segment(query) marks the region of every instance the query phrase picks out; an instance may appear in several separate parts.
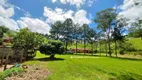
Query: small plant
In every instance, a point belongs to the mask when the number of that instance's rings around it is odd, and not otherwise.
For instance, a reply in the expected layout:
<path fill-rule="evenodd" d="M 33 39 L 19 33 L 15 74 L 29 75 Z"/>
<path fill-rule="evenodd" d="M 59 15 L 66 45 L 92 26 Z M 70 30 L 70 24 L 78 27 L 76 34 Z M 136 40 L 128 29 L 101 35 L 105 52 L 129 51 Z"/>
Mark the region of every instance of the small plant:
<path fill-rule="evenodd" d="M 23 72 L 25 71 L 21 68 L 14 68 L 6 70 L 4 72 L 0 73 L 0 80 L 5 80 L 3 79 L 9 76 L 15 75 L 19 73 Z"/>

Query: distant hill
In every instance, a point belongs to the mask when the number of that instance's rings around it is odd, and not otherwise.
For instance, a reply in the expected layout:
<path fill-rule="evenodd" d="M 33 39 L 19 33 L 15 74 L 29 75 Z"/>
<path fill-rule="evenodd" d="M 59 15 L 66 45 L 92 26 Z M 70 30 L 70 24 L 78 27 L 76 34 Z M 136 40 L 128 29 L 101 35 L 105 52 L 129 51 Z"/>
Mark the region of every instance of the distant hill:
<path fill-rule="evenodd" d="M 135 49 L 142 50 L 142 39 L 140 38 L 129 38 L 128 42 L 132 44 L 132 45 Z"/>

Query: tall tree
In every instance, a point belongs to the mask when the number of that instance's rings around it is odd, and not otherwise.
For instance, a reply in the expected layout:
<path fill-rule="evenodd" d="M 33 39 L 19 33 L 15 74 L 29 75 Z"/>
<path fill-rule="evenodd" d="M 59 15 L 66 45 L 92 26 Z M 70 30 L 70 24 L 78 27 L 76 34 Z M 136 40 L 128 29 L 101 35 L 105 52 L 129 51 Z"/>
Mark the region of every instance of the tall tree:
<path fill-rule="evenodd" d="M 73 35 L 73 22 L 71 18 L 66 19 L 63 23 L 62 34 L 62 41 L 64 41 L 66 45 L 66 52 L 67 50 L 67 49 L 69 41 L 71 41 L 73 37 L 72 33 Z"/>
<path fill-rule="evenodd" d="M 88 36 L 89 40 L 90 44 L 91 42 L 91 47 L 92 53 L 93 55 L 94 49 L 94 41 L 96 40 L 97 34 L 96 36 L 96 31 L 93 29 L 89 29 L 88 35 L 89 37 Z"/>
<path fill-rule="evenodd" d="M 28 58 L 28 50 L 30 49 L 34 49 L 34 47 L 36 47 L 41 44 L 43 43 L 41 42 L 45 42 L 43 40 L 44 38 L 39 35 L 38 35 L 35 33 L 31 32 L 28 28 L 23 28 L 25 29 L 21 29 L 20 32 L 18 32 L 16 36 L 14 38 L 13 42 L 13 46 L 15 49 L 19 48 L 19 47 L 24 49 L 24 52 L 23 57 L 24 55 L 27 60 Z"/>
<path fill-rule="evenodd" d="M 83 30 L 83 34 L 82 35 L 84 42 L 84 53 L 85 55 L 86 48 L 86 44 L 89 38 L 88 34 L 89 30 L 89 26 L 87 24 L 83 24 L 82 26 Z"/>
<path fill-rule="evenodd" d="M 117 58 L 117 41 L 121 40 L 119 41 L 123 40 L 123 36 L 121 35 L 120 30 L 116 27 L 115 27 L 113 32 L 112 33 L 113 38 L 115 45 L 115 54 Z"/>
<path fill-rule="evenodd" d="M 111 53 L 110 40 L 111 35 L 110 37 L 111 31 L 111 24 L 116 18 L 117 13 L 116 13 L 115 9 L 109 8 L 105 10 L 103 10 L 97 13 L 94 21 L 98 24 L 98 29 L 100 29 L 105 32 L 106 32 L 108 41 L 108 51 L 109 49 L 108 53 L 111 57 L 112 51 Z"/>
<path fill-rule="evenodd" d="M 78 43 L 78 39 L 82 38 L 81 37 L 81 35 L 83 31 L 79 24 L 74 24 L 74 28 L 72 29 L 74 29 L 73 36 L 74 41 L 75 39 L 76 51 L 75 51 L 77 54 Z"/>
<path fill-rule="evenodd" d="M 130 20 L 122 16 L 118 16 L 118 18 L 116 20 L 114 24 L 115 24 L 114 28 L 112 32 L 113 42 L 114 40 L 115 46 L 115 54 L 117 58 L 117 48 L 118 50 L 117 42 L 119 41 L 123 41 L 124 39 L 124 35 L 123 37 L 122 33 L 125 32 L 124 26 L 127 26 L 129 24 L 126 22 Z"/>

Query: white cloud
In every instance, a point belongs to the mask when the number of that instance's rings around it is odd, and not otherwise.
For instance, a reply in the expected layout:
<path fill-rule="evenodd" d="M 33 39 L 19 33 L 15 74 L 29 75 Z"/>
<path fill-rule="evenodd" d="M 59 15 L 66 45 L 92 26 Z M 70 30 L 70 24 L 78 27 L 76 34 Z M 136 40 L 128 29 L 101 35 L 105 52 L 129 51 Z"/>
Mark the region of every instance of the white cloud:
<path fill-rule="evenodd" d="M 25 27 L 29 28 L 32 32 L 36 32 L 44 34 L 49 34 L 50 28 L 50 26 L 43 21 L 37 18 L 21 17 L 21 20 L 17 20 L 17 22 L 21 28 L 25 28 Z"/>
<path fill-rule="evenodd" d="M 7 3 L 7 0 L 1 0 L 0 3 L 0 16 L 9 18 L 10 17 L 14 15 L 14 9 L 11 5 Z M 8 8 L 5 8 L 6 7 Z"/>
<path fill-rule="evenodd" d="M 54 3 L 58 0 L 52 0 L 53 4 Z"/>
<path fill-rule="evenodd" d="M 134 22 L 136 20 L 136 18 L 140 17 L 139 18 L 142 18 L 142 15 L 141 14 L 142 14 L 142 0 L 124 0 L 123 4 L 118 7 L 123 11 L 119 13 L 119 15 L 123 15 L 125 17 L 129 19 L 130 19 L 130 22 Z M 137 3 L 139 3 L 138 5 Z M 136 4 L 137 4 L 137 5 Z"/>
<path fill-rule="evenodd" d="M 4 7 L 0 6 L 0 16 L 7 17 L 8 18 L 14 15 L 14 9 L 12 8 L 5 9 Z"/>
<path fill-rule="evenodd" d="M 88 24 L 92 22 L 86 17 L 87 13 L 85 10 L 79 10 L 77 13 L 76 11 L 73 21 L 80 24 Z"/>
<path fill-rule="evenodd" d="M 70 18 L 76 23 L 83 24 L 87 24 L 91 23 L 91 19 L 90 21 L 86 16 L 87 16 L 87 12 L 84 10 L 80 10 L 75 13 L 75 12 L 71 10 L 65 11 L 59 8 L 55 8 L 55 10 L 53 10 L 50 8 L 44 7 L 44 13 L 43 14 L 46 18 L 47 16 L 47 18 L 46 22 L 49 23 L 53 23 L 60 20 L 61 21 L 65 21 L 65 19 Z"/>
<path fill-rule="evenodd" d="M 95 3 L 93 2 L 97 0 L 52 0 L 53 3 L 58 2 L 56 1 L 60 1 L 62 4 L 67 4 L 74 5 L 78 8 L 79 8 L 86 3 L 89 5 L 87 6 L 92 6 L 92 4 Z"/>
<path fill-rule="evenodd" d="M 19 27 L 22 28 L 28 27 L 31 31 L 40 33 L 45 34 L 49 34 L 50 29 L 49 25 L 45 23 L 45 22 L 41 20 L 36 18 L 37 19 L 32 18 L 28 18 L 31 17 L 30 13 L 26 11 L 25 10 L 20 8 L 20 7 L 13 5 L 10 4 L 6 1 L 8 0 L 0 0 L 0 26 L 4 26 L 10 29 L 15 31 L 19 30 Z M 24 12 L 24 15 L 27 17 L 20 17 L 22 18 L 16 21 L 13 19 L 10 18 L 14 15 L 14 8 L 15 8 Z M 59 11 L 58 9 L 57 11 Z"/>
<path fill-rule="evenodd" d="M 7 0 L 1 0 L 0 3 L 0 5 L 2 5 L 6 4 Z"/>
<path fill-rule="evenodd" d="M 14 14 L 14 8 L 11 4 L 7 3 L 7 0 L 0 0 L 0 26 L 4 26 L 12 30 L 13 30 L 17 31 L 15 30 L 19 29 L 18 25 L 15 20 L 11 19 L 10 16 L 11 18 Z"/>
<path fill-rule="evenodd" d="M 12 19 L 6 18 L 0 16 L 0 26 L 5 26 L 10 29 L 16 31 L 18 28 L 19 30 L 18 24 L 16 23 L 17 22 Z"/>
<path fill-rule="evenodd" d="M 89 7 L 91 7 L 94 2 L 94 1 L 98 1 L 96 0 L 88 0 L 88 2 L 87 2 Z"/>

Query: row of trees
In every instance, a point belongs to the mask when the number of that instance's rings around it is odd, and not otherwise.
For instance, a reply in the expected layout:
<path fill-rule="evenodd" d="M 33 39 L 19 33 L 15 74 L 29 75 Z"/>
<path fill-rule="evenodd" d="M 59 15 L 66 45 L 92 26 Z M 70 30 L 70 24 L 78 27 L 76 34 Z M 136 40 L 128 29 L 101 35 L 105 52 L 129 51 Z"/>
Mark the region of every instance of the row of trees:
<path fill-rule="evenodd" d="M 97 28 L 101 31 L 96 31 L 92 28 L 91 28 L 86 24 L 81 25 L 77 24 L 76 24 L 69 18 L 64 21 L 65 22 L 58 21 L 53 24 L 52 24 L 50 33 L 51 33 L 50 37 L 51 39 L 60 40 L 64 42 L 65 42 L 66 47 L 66 51 L 69 42 L 74 41 L 76 44 L 76 52 L 77 50 L 77 46 L 78 40 L 83 40 L 84 42 L 84 49 L 86 49 L 86 43 L 91 43 L 92 47 L 92 51 L 94 51 L 94 42 L 100 43 L 99 42 L 103 41 L 101 40 L 105 41 L 106 45 L 106 47 L 107 48 L 108 45 L 108 50 L 106 48 L 106 55 L 107 55 L 107 53 L 111 56 L 112 53 L 111 48 L 111 41 L 113 40 L 115 44 L 115 53 L 117 57 L 117 41 L 121 41 L 125 38 L 122 36 L 123 28 L 123 27 L 127 25 L 126 20 L 128 19 L 122 18 L 117 19 L 117 14 L 115 9 L 109 8 L 110 9 L 103 10 L 97 13 L 94 22 L 98 24 Z"/>
<path fill-rule="evenodd" d="M 65 22 L 58 21 L 53 24 L 52 24 L 50 32 L 51 33 L 50 38 L 50 39 L 59 40 L 63 41 L 65 44 L 66 50 L 67 52 L 69 42 L 75 42 L 76 44 L 76 53 L 77 51 L 78 40 L 83 40 L 84 42 L 84 49 L 86 49 L 86 43 L 92 43 L 92 50 L 93 48 L 93 43 L 96 38 L 96 31 L 88 26 L 87 24 L 79 25 L 80 24 L 76 24 L 72 21 L 73 20 L 69 18 L 64 21 Z"/>

